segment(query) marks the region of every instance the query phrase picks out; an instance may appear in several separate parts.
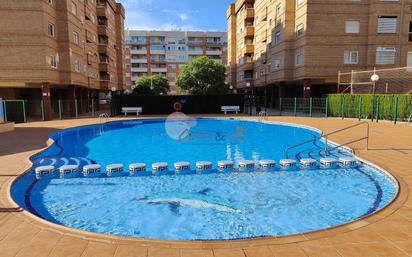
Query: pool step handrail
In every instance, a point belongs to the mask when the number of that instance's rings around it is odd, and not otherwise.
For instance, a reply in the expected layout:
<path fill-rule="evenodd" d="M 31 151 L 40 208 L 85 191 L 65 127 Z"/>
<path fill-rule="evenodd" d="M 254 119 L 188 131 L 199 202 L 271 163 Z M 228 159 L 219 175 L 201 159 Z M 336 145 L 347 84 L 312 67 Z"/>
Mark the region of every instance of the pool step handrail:
<path fill-rule="evenodd" d="M 370 126 L 368 122 L 367 121 L 364 121 L 357 123 L 325 134 L 322 132 L 320 136 L 294 145 L 289 147 L 285 148 L 285 158 L 288 158 L 288 154 L 291 149 L 295 148 L 300 146 L 311 142 L 315 142 L 316 140 L 324 138 L 325 140 L 325 146 L 324 151 L 327 156 L 329 150 L 328 145 L 328 137 L 335 134 L 360 126 L 366 124 L 367 127 L 365 136 L 361 138 L 333 147 L 332 149 L 340 148 L 340 147 L 348 145 L 352 143 L 358 142 L 363 140 L 367 140 L 366 141 L 365 151 L 369 149 L 369 142 Z"/>

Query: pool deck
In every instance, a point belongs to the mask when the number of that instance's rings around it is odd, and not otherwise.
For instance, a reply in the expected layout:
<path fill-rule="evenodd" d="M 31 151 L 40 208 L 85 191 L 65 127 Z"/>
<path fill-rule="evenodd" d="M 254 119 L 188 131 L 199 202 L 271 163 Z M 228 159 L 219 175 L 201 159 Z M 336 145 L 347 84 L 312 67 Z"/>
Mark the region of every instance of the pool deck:
<path fill-rule="evenodd" d="M 391 257 L 412 256 L 412 197 L 408 196 L 412 187 L 412 125 L 402 124 L 394 125 L 388 122 L 370 123 L 370 150 L 364 151 L 364 141 L 350 145 L 357 155 L 389 171 L 400 183 L 400 193 L 392 204 L 375 214 L 364 219 L 345 225 L 321 231 L 284 237 L 234 241 L 186 242 L 137 239 L 108 236 L 80 231 L 52 224 L 17 208 L 10 198 L 9 192 L 12 181 L 32 165 L 28 158 L 46 146 L 46 142 L 50 133 L 61 129 L 89 124 L 100 123 L 100 119 L 79 119 L 58 121 L 17 124 L 14 131 L 0 134 L 0 257 L 22 256 L 45 257 L 157 257 L 161 256 L 174 257 L 314 257 Z M 359 122 L 356 120 L 348 120 L 316 118 L 272 117 L 268 120 L 307 125 L 329 132 Z M 364 127 L 357 127 L 330 138 L 335 142 L 344 143 L 364 136 L 365 131 Z"/>

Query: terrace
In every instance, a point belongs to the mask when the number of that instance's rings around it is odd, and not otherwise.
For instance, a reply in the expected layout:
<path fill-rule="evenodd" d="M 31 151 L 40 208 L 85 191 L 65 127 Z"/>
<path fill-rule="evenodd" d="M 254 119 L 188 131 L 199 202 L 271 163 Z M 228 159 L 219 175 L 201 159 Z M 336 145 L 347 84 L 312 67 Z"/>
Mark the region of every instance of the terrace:
<path fill-rule="evenodd" d="M 3 143 L 0 147 L 0 161 L 3 165 L 0 171 L 1 194 L 0 231 L 0 252 L 5 256 L 69 256 L 111 256 L 118 257 L 125 256 L 213 256 L 217 257 L 232 256 L 246 257 L 287 256 L 302 257 L 313 256 L 408 256 L 412 254 L 412 218 L 412 201 L 409 196 L 409 189 L 412 184 L 412 177 L 410 173 L 412 157 L 410 125 L 404 124 L 395 125 L 385 122 L 371 123 L 370 149 L 365 151 L 361 143 L 350 145 L 358 156 L 388 170 L 400 182 L 400 191 L 395 201 L 387 207 L 373 215 L 341 226 L 324 230 L 282 237 L 228 241 L 168 241 L 125 238 L 85 232 L 64 227 L 42 220 L 16 206 L 10 198 L 9 189 L 15 178 L 29 168 L 31 164 L 28 158 L 45 147 L 47 139 L 50 133 L 66 128 L 98 123 L 97 119 L 71 120 L 17 124 L 15 131 L 0 134 L 0 139 Z M 338 119 L 275 117 L 268 120 L 300 124 L 315 127 L 326 132 L 357 123 L 354 119 L 342 120 Z M 354 137 L 361 137 L 363 132 L 359 130 L 352 131 L 332 138 L 335 142 L 342 143 Z M 24 143 L 19 139 L 25 138 Z"/>

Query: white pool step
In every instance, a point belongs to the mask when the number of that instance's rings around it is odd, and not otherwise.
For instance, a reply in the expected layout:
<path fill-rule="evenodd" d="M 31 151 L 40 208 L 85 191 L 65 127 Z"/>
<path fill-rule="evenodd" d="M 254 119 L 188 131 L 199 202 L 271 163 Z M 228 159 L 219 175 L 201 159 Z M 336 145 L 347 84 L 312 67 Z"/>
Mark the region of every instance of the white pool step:
<path fill-rule="evenodd" d="M 228 160 L 220 160 L 222 161 L 218 161 L 217 165 L 219 170 L 222 171 L 228 169 L 233 169 L 234 165 L 234 163 L 232 161 Z"/>
<path fill-rule="evenodd" d="M 213 165 L 212 162 L 208 161 L 199 161 L 197 162 L 196 163 L 196 170 L 201 171 L 207 170 L 211 170 Z"/>
<path fill-rule="evenodd" d="M 101 173 L 101 165 L 97 164 L 91 164 L 83 166 L 83 176 L 86 177 L 90 174 Z"/>
<path fill-rule="evenodd" d="M 178 162 L 174 163 L 174 167 L 175 171 L 179 171 L 190 170 L 190 162 L 182 161 L 184 162 Z"/>
<path fill-rule="evenodd" d="M 133 163 L 129 165 L 129 173 L 132 177 L 136 172 L 142 172 L 146 171 L 146 164 L 144 163 Z"/>
<path fill-rule="evenodd" d="M 124 167 L 123 164 L 110 164 L 106 166 L 106 175 L 109 177 L 116 173 L 120 173 L 123 172 Z"/>
<path fill-rule="evenodd" d="M 317 163 L 318 162 L 314 159 L 308 158 L 303 158 L 305 159 L 301 159 L 300 162 L 302 168 L 309 168 L 316 167 Z"/>
<path fill-rule="evenodd" d="M 280 162 L 280 166 L 283 168 L 291 168 L 296 166 L 297 161 L 292 159 L 281 159 Z"/>
<path fill-rule="evenodd" d="M 335 158 L 322 158 L 321 157 L 320 162 L 321 167 L 327 168 L 335 166 L 337 162 Z"/>
<path fill-rule="evenodd" d="M 339 158 L 339 163 L 342 167 L 346 167 L 355 166 L 359 165 L 359 161 L 355 158 L 349 157 L 343 157 Z"/>
<path fill-rule="evenodd" d="M 158 163 L 153 163 L 152 165 L 152 169 L 153 173 L 164 171 L 168 171 L 168 163 L 164 162 L 156 162 Z"/>
<path fill-rule="evenodd" d="M 241 160 L 238 162 L 239 168 L 239 170 L 242 171 L 250 171 L 254 169 L 255 167 L 255 162 L 251 160 Z"/>
<path fill-rule="evenodd" d="M 276 167 L 276 161 L 272 160 L 260 160 L 259 162 L 259 166 L 262 168 L 272 168 Z"/>
<path fill-rule="evenodd" d="M 46 175 L 52 175 L 54 173 L 55 167 L 50 165 L 46 166 L 40 166 L 35 168 L 35 175 L 36 179 L 40 179 L 42 177 Z"/>
<path fill-rule="evenodd" d="M 74 174 L 78 172 L 78 167 L 80 166 L 76 165 L 64 165 L 59 168 L 59 170 L 60 178 L 64 178 L 66 175 L 70 174 Z"/>

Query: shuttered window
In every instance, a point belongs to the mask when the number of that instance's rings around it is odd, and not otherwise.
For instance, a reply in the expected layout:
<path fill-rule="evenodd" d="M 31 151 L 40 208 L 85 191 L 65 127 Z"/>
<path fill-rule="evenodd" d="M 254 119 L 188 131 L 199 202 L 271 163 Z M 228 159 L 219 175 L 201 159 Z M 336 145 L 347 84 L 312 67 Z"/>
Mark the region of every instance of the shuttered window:
<path fill-rule="evenodd" d="M 392 48 L 378 47 L 376 51 L 376 64 L 378 65 L 382 65 L 395 64 L 396 50 L 395 48 Z"/>
<path fill-rule="evenodd" d="M 377 32 L 380 33 L 397 33 L 397 17 L 395 16 L 379 16 L 378 19 Z"/>

